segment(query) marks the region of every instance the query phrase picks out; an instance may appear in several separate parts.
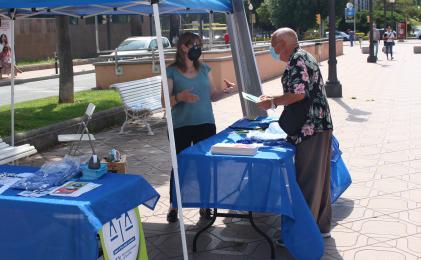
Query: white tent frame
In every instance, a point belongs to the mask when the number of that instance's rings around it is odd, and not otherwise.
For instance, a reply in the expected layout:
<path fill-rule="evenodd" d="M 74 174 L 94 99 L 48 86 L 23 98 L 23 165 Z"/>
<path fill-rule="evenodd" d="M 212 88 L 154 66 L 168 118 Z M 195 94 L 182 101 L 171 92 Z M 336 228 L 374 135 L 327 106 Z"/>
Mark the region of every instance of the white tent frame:
<path fill-rule="evenodd" d="M 180 230 L 182 242 L 183 256 L 184 260 L 188 260 L 188 255 L 184 221 L 183 209 L 181 199 L 181 193 L 179 180 L 177 156 L 175 145 L 175 141 L 173 129 L 173 123 L 171 113 L 170 98 L 170 94 L 168 90 L 168 84 L 166 70 L 166 66 L 162 38 L 160 19 L 160 14 L 165 14 L 173 12 L 183 11 L 187 8 L 176 7 L 166 12 L 159 13 L 159 0 L 152 0 L 151 2 L 147 1 L 140 1 L 119 7 L 118 10 L 139 15 L 150 15 L 146 13 L 129 10 L 126 8 L 142 5 L 152 5 L 156 33 L 158 44 L 158 48 L 162 81 L 163 85 L 165 109 L 167 116 L 167 125 L 170 142 L 170 147 L 171 159 L 174 172 L 174 180 L 180 225 Z M 57 14 L 80 18 L 81 16 L 68 12 L 65 9 L 72 6 L 63 6 L 55 8 L 43 8 L 35 11 L 27 8 L 19 10 L 26 10 L 31 13 L 16 16 L 16 8 L 10 17 L 0 13 L 0 16 L 5 18 L 11 20 L 11 38 L 10 42 L 12 54 L 15 54 L 15 38 L 14 23 L 16 19 L 23 19 L 44 14 Z M 14 101 L 15 81 L 15 55 L 12 55 L 11 84 L 11 144 L 14 145 L 15 141 L 15 105 Z M 94 13 L 82 17 L 86 18 L 96 16 L 104 13 L 109 14 L 118 9 L 105 5 L 90 5 L 104 9 L 102 12 Z M 253 49 L 251 47 L 251 53 L 254 60 L 253 68 L 257 74 L 257 82 L 260 84 L 254 90 L 254 94 L 258 92 L 262 93 L 260 82 L 260 78 L 257 72 L 256 62 Z M 232 2 L 236 2 L 238 10 L 243 10 L 242 0 L 232 0 Z M 232 44 L 237 53 L 240 41 L 237 37 Z M 194 11 L 206 12 L 210 14 L 214 12 L 213 10 L 203 9 L 188 9 Z M 250 108 L 246 107 L 245 111 L 243 107 L 243 115 L 247 116 L 251 115 Z M 233 21 L 232 14 L 228 14 L 227 17 L 232 27 Z M 253 45 L 249 34 L 249 30 L 246 29 L 249 40 L 250 47 Z M 242 86 L 245 80 L 241 79 L 240 91 L 243 87 L 247 89 L 247 86 Z M 248 83 L 253 85 L 256 81 L 252 81 Z M 245 72 L 239 72 L 241 77 Z M 243 102 L 241 95 L 239 95 L 242 102 Z"/>

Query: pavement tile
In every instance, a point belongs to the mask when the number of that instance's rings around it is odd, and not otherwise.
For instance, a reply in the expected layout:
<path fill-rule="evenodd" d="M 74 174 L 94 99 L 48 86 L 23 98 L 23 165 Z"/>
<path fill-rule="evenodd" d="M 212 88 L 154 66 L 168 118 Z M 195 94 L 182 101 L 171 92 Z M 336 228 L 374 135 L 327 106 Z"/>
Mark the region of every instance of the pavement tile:
<path fill-rule="evenodd" d="M 397 194 L 389 194 L 385 195 L 379 196 L 363 199 L 359 201 L 360 205 L 378 212 L 386 214 L 394 213 L 396 212 L 409 210 L 417 208 L 417 203 L 400 196 Z"/>
<path fill-rule="evenodd" d="M 412 224 L 417 225 L 418 228 L 421 228 L 421 207 L 416 209 L 390 214 L 390 216 L 407 222 Z"/>
<path fill-rule="evenodd" d="M 393 245 L 396 248 L 401 250 L 412 254 L 416 256 L 421 256 L 421 233 L 418 234 L 406 237 L 404 237 L 394 240 L 386 242 Z"/>
<path fill-rule="evenodd" d="M 378 243 L 379 241 L 371 238 L 368 236 L 357 232 L 342 225 L 337 225 L 331 230 L 332 237 L 324 240 L 326 250 L 336 250 L 340 252 L 354 248 L 367 246 L 373 244 Z"/>
<path fill-rule="evenodd" d="M 380 241 L 386 241 L 396 239 L 402 237 L 416 234 L 421 231 L 420 228 L 415 225 L 405 222 L 399 220 L 395 218 L 388 216 L 381 216 L 377 217 L 348 223 L 341 224 L 344 226 L 366 236 L 374 239 Z"/>
<path fill-rule="evenodd" d="M 401 163 L 396 163 L 398 164 L 379 165 L 376 168 L 376 173 L 381 175 L 383 177 L 391 177 L 408 174 L 411 173 L 412 168 Z"/>
<path fill-rule="evenodd" d="M 387 243 L 382 243 L 384 244 L 379 244 L 375 246 L 364 247 L 350 250 L 344 252 L 343 257 L 344 260 L 369 260 L 373 259 L 392 260 L 417 260 L 417 257 L 404 251 L 395 248 L 391 248 Z"/>
<path fill-rule="evenodd" d="M 332 206 L 332 221 L 336 223 L 341 224 L 371 218 L 382 215 L 385 213 L 378 212 L 368 208 L 359 205 L 354 203 L 354 201 L 340 198 L 339 200 L 335 202 Z"/>

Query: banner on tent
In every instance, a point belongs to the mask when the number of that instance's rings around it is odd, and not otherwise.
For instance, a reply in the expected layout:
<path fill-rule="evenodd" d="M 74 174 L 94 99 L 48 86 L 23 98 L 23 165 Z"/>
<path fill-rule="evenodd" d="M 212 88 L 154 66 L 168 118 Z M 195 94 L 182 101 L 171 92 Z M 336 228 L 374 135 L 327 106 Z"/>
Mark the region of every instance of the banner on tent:
<path fill-rule="evenodd" d="M 4 50 L 3 49 L 4 45 L 9 44 L 10 46 L 10 41 L 12 36 L 11 33 L 11 21 L 9 20 L 0 19 L 0 52 Z"/>
<path fill-rule="evenodd" d="M 11 47 L 10 44 L 11 44 L 12 32 L 11 27 L 12 29 L 11 20 L 0 19 L 0 53 L 2 52 L 5 45 L 8 45 L 9 49 Z M 11 56 L 7 56 L 9 60 L 7 61 L 11 63 L 10 58 Z"/>
<path fill-rule="evenodd" d="M 120 217 L 112 219 L 109 223 L 104 224 L 99 234 L 100 234 L 101 244 L 105 260 L 117 259 L 120 260 L 148 260 L 145 240 L 142 225 L 138 208 L 123 213 Z"/>

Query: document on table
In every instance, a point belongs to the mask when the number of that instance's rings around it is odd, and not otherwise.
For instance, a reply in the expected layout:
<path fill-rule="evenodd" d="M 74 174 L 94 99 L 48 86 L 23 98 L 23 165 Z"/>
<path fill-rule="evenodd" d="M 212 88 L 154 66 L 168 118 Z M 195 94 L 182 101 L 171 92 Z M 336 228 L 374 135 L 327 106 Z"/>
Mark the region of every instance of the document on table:
<path fill-rule="evenodd" d="M 243 92 L 241 92 L 242 95 L 244 99 L 248 100 L 252 102 L 257 103 L 260 101 L 259 97 L 257 97 L 253 95 Z"/>
<path fill-rule="evenodd" d="M 77 197 L 100 186 L 102 185 L 89 182 L 82 182 L 70 181 L 66 183 L 50 192 L 49 194 L 55 196 L 56 196 Z"/>
<path fill-rule="evenodd" d="M 8 189 L 15 183 L 20 180 L 20 178 L 10 177 L 0 177 L 0 194 L 1 194 Z"/>
<path fill-rule="evenodd" d="M 49 194 L 54 188 L 49 189 L 40 191 L 32 191 L 26 190 L 19 193 L 18 194 L 19 196 L 30 197 L 35 197 L 35 198 L 44 196 Z"/>

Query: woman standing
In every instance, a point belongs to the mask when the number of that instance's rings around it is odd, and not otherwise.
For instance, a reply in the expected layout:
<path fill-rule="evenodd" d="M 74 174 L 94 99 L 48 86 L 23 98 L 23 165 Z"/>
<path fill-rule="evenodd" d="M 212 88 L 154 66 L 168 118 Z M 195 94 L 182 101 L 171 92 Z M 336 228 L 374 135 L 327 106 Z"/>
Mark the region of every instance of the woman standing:
<path fill-rule="evenodd" d="M 192 145 L 198 142 L 216 134 L 216 129 L 214 116 L 211 102 L 219 99 L 226 93 L 231 91 L 236 84 L 224 80 L 226 87 L 220 92 L 213 82 L 209 66 L 199 61 L 201 54 L 202 40 L 198 35 L 188 32 L 180 36 L 177 43 L 177 51 L 174 63 L 167 68 L 168 85 L 172 110 L 172 114 L 176 149 L 177 154 Z M 177 209 L 170 207 L 166 220 L 170 223 L 177 221 Z M 170 182 L 170 202 L 172 206 L 173 200 L 172 191 L 174 183 L 173 171 L 172 170 Z M 201 209 L 199 215 L 209 217 L 210 213 L 210 209 Z"/>
<path fill-rule="evenodd" d="M 387 31 L 383 34 L 385 48 L 386 50 L 387 59 L 389 59 L 389 54 L 390 52 L 391 60 L 395 59 L 393 57 L 393 47 L 395 44 L 394 40 L 396 39 L 396 34 L 393 30 L 392 32 L 391 25 L 387 26 Z"/>

